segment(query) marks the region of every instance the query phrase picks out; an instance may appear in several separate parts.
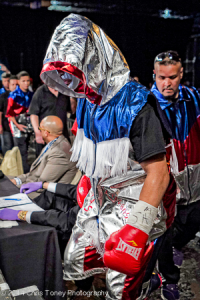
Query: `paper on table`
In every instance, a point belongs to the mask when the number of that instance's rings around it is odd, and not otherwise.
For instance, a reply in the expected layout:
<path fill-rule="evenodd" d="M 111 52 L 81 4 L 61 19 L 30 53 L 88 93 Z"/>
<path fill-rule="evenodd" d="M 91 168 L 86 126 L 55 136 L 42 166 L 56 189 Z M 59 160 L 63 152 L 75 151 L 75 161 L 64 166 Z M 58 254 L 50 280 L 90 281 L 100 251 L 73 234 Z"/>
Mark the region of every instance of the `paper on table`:
<path fill-rule="evenodd" d="M 32 203 L 32 202 L 28 196 L 27 195 L 22 193 L 17 193 L 19 194 L 15 194 L 10 196 L 0 197 L 0 209 L 2 208 L 16 206 Z M 6 199 L 13 199 L 13 200 L 5 200 Z M 17 199 L 19 200 L 14 200 L 15 199 Z"/>
<path fill-rule="evenodd" d="M 14 226 L 18 226 L 19 225 L 18 222 L 14 221 L 4 221 L 0 220 L 0 228 L 10 228 Z"/>

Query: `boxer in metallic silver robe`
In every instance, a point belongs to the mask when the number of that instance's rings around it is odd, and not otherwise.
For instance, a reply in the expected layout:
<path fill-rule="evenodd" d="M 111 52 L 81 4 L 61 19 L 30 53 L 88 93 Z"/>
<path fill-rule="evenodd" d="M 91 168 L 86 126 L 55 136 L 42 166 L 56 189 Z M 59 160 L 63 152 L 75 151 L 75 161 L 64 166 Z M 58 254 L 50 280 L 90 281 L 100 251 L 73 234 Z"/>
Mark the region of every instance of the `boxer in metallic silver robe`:
<path fill-rule="evenodd" d="M 174 218 L 175 192 L 174 181 L 170 181 L 165 156 L 165 145 L 160 120 L 162 116 L 152 108 L 156 105 L 156 100 L 145 87 L 135 82 L 130 82 L 130 73 L 126 60 L 118 48 L 102 29 L 83 16 L 71 14 L 61 22 L 55 31 L 47 51 L 41 75 L 41 79 L 48 85 L 67 95 L 79 98 L 77 110 L 77 118 L 78 128 L 76 138 L 73 146 L 72 161 L 78 161 L 77 165 L 91 180 L 92 186 L 77 217 L 77 221 L 65 252 L 65 264 L 64 279 L 83 279 L 92 275 L 107 271 L 107 279 L 108 299 L 136 299 L 138 295 L 138 289 L 142 280 L 148 262 L 153 251 L 155 238 L 161 235 L 171 224 Z M 113 239 L 113 233 L 120 233 L 123 228 L 131 238 L 119 238 L 120 244 L 114 249 L 104 249 L 105 241 Z M 133 147 L 136 160 L 141 164 L 133 163 L 128 159 L 130 140 Z M 112 259 L 107 259 L 106 265 L 115 264 L 112 269 L 106 267 L 102 258 L 105 254 Z M 144 247 L 139 248 L 140 240 L 139 236 L 144 236 Z M 135 216 L 134 211 L 139 212 L 142 218 Z M 129 230 L 137 233 L 137 240 L 135 235 L 130 234 Z M 124 261 L 125 269 L 122 273 L 123 265 L 120 260 Z M 117 253 L 120 258 L 116 259 L 113 253 Z M 131 268 L 127 270 L 129 258 Z M 134 268 L 134 261 L 140 266 Z M 164 195 L 168 186 L 168 195 Z M 131 274 L 134 270 L 134 277 L 126 274 Z M 140 220 L 135 223 L 134 218 Z"/>

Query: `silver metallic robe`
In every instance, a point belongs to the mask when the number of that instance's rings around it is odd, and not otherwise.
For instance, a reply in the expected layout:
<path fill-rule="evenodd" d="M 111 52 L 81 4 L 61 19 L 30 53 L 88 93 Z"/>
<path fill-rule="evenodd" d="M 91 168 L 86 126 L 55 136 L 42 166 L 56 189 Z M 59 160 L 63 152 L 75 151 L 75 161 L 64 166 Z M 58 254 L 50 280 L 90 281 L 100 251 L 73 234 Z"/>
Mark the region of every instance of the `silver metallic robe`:
<path fill-rule="evenodd" d="M 44 60 L 44 65 L 41 75 L 41 79 L 48 85 L 64 94 L 80 98 L 85 98 L 94 103 L 99 101 L 100 105 L 107 103 L 129 80 L 129 68 L 124 57 L 119 49 L 108 36 L 104 33 L 102 29 L 83 16 L 70 14 L 55 30 Z M 120 229 L 126 223 L 130 211 L 138 199 L 146 176 L 139 164 L 132 162 L 127 174 L 112 178 L 102 179 L 97 181 L 93 180 L 93 187 L 90 191 L 85 199 L 84 204 L 78 214 L 76 224 L 65 252 L 64 262 L 65 264 L 64 275 L 64 279 L 68 280 L 75 279 L 82 279 L 92 275 L 106 271 L 102 261 L 104 250 L 104 244 L 110 234 Z M 126 275 L 117 272 L 112 270 L 107 270 L 107 286 L 108 292 L 107 299 L 122 299 L 122 297 Z M 159 213 L 149 236 L 150 241 L 163 234 L 166 229 L 166 221 L 167 215 L 161 203 L 159 209 Z M 75 90 L 69 89 L 59 75 L 58 69 L 73 75 L 80 80 L 82 86 L 78 85 Z M 86 268 L 85 263 L 86 252 L 88 253 L 95 250 L 93 262 Z M 80 144 L 77 133 L 75 145 Z M 113 146 L 118 147 L 117 143 Z M 96 258 L 96 266 L 94 262 Z"/>
<path fill-rule="evenodd" d="M 95 200 L 92 188 L 85 199 L 84 204 L 77 217 L 76 225 L 74 226 L 72 235 L 65 251 L 64 260 L 65 264 L 64 273 L 64 280 L 78 280 L 83 279 L 95 274 L 101 273 L 106 271 L 106 268 L 102 267 L 92 267 L 89 269 L 85 270 L 85 251 L 87 247 L 93 246 L 99 254 L 98 260 L 103 256 L 104 250 L 104 244 L 106 240 L 111 234 L 119 229 L 126 224 L 130 211 L 138 199 L 146 176 L 144 172 L 137 163 L 134 169 L 128 171 L 127 176 L 124 176 L 112 178 L 102 181 L 100 181 L 97 187 L 97 195 Z M 107 280 L 107 288 L 108 292 L 107 299 L 122 299 L 122 297 L 126 275 L 117 272 L 109 269 L 106 274 Z M 149 236 L 149 240 L 151 241 L 163 234 L 166 229 L 166 213 L 162 203 L 159 207 L 159 212 Z"/>

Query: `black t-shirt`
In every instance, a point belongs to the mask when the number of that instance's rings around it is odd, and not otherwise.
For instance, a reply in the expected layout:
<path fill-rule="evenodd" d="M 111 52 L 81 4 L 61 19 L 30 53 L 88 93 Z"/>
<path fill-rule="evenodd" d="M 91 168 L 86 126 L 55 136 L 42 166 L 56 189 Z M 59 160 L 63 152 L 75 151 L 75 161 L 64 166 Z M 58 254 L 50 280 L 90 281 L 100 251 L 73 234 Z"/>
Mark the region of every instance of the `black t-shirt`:
<path fill-rule="evenodd" d="M 146 160 L 155 155 L 162 153 L 166 153 L 165 148 L 165 139 L 169 138 L 166 131 L 162 128 L 161 123 L 157 114 L 151 104 L 147 103 L 142 109 L 134 121 L 131 128 L 130 135 L 130 140 L 134 150 L 134 158 L 140 163 Z"/>
<path fill-rule="evenodd" d="M 4 131 L 10 131 L 10 129 L 9 125 L 8 120 L 5 116 L 7 111 L 8 97 L 10 92 L 8 91 L 6 91 L 6 92 L 0 95 L 0 112 L 4 113 L 2 115 L 2 126 Z"/>
<path fill-rule="evenodd" d="M 31 115 L 33 114 L 38 116 L 39 118 L 39 122 L 41 122 L 41 120 L 47 116 L 53 115 L 57 116 L 62 120 L 64 128 L 63 129 L 63 135 L 67 138 L 69 139 L 68 131 L 67 126 L 67 111 L 70 111 L 70 102 L 69 97 L 59 93 L 57 98 L 54 94 L 52 94 L 46 85 L 43 85 L 37 89 L 33 96 L 29 109 L 29 114 Z"/>

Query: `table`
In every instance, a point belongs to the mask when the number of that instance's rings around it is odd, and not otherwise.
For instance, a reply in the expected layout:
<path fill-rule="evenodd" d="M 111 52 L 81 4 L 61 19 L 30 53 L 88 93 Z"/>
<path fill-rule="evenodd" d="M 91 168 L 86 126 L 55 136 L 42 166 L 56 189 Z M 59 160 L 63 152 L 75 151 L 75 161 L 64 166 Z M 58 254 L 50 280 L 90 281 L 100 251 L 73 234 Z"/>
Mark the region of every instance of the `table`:
<path fill-rule="evenodd" d="M 19 226 L 8 228 L 0 228 L 0 267 L 7 282 L 11 289 L 12 290 L 21 288 L 32 285 L 36 285 L 41 292 L 46 300 L 54 300 L 64 299 L 63 294 L 65 290 L 63 280 L 62 264 L 60 252 L 56 230 L 52 227 L 29 224 L 24 222 L 19 222 Z M 13 184 L 10 181 L 6 176 L 2 179 L 0 179 L 0 196 L 8 196 L 19 192 L 19 189 Z"/>

